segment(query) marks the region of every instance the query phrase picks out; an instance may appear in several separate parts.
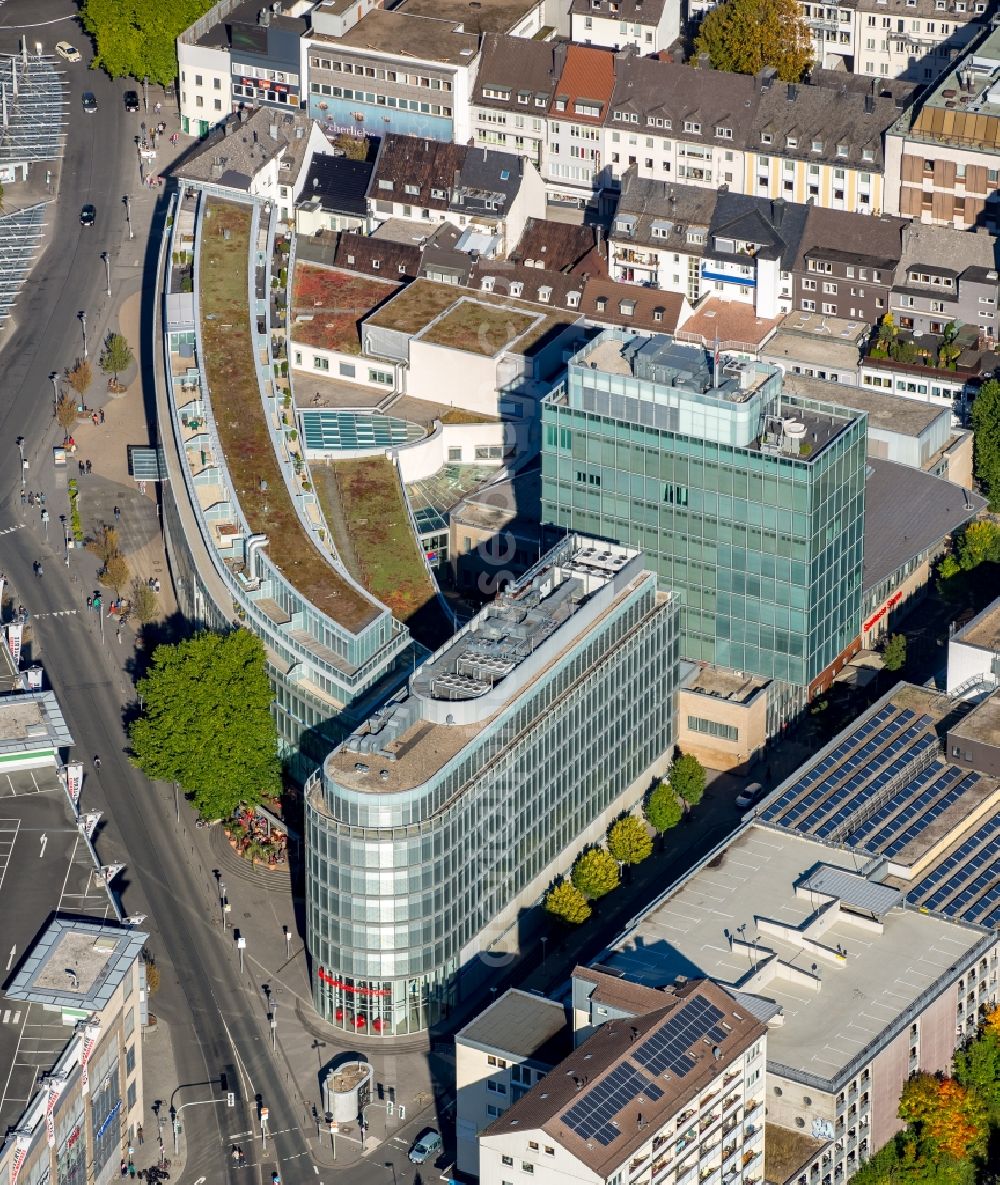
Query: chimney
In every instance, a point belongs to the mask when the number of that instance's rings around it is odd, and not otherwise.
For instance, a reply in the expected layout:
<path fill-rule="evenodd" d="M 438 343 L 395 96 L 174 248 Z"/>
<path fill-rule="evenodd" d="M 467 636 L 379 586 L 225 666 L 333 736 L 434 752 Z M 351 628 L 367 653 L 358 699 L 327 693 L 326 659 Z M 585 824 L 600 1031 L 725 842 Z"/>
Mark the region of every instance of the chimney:
<path fill-rule="evenodd" d="M 866 114 L 873 114 L 875 110 L 875 97 L 872 95 L 866 95 L 864 99 L 864 110 Z"/>
<path fill-rule="evenodd" d="M 697 56 L 697 68 L 707 70 L 711 69 L 711 65 L 710 56 L 706 53 L 702 53 Z"/>
<path fill-rule="evenodd" d="M 787 101 L 792 102 L 796 101 L 798 89 L 795 83 L 789 83 L 787 86 Z"/>
<path fill-rule="evenodd" d="M 785 200 L 780 196 L 772 200 L 771 205 L 771 212 L 772 222 L 775 228 L 780 228 L 782 222 L 785 209 Z"/>
<path fill-rule="evenodd" d="M 278 129 L 276 124 L 273 123 L 269 125 L 269 135 L 272 140 L 277 140 L 278 136 Z"/>
<path fill-rule="evenodd" d="M 639 1029 L 635 1026 L 630 1026 L 629 1031 L 629 1037 L 630 1043 L 634 1043 L 637 1039 L 639 1034 Z"/>
<path fill-rule="evenodd" d="M 485 162 L 488 158 L 488 148 L 485 144 L 483 147 L 483 161 Z"/>

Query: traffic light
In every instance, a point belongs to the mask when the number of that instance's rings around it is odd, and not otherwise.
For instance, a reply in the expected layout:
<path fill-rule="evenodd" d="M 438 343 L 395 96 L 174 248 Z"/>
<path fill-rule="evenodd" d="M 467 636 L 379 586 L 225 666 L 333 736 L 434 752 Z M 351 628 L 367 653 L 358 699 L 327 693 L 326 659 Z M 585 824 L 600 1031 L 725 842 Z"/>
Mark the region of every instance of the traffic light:
<path fill-rule="evenodd" d="M 227 1094 L 227 1107 L 232 1108 L 235 1106 L 235 1092 L 229 1091 Z"/>

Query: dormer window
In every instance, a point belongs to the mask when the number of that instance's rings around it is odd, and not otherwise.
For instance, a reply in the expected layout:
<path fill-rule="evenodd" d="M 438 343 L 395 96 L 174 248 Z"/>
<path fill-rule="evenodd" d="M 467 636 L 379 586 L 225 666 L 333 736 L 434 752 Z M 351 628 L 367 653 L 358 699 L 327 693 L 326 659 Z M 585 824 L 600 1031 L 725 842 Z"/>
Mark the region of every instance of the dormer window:
<path fill-rule="evenodd" d="M 557 98 L 555 101 L 555 109 L 560 112 L 566 112 L 566 98 Z"/>
<path fill-rule="evenodd" d="M 661 306 L 657 306 L 653 311 L 653 318 L 654 322 L 663 322 L 665 309 Z"/>
<path fill-rule="evenodd" d="M 823 141 L 814 139 L 811 144 L 811 148 L 812 152 L 817 153 L 822 153 L 823 149 Z"/>
<path fill-rule="evenodd" d="M 420 191 L 419 186 L 411 184 L 405 184 L 404 189 L 405 193 L 410 196 L 419 196 Z"/>
<path fill-rule="evenodd" d="M 377 258 L 372 258 L 371 265 L 373 270 L 379 270 L 381 265 L 381 261 Z"/>
<path fill-rule="evenodd" d="M 701 134 L 701 126 L 700 122 L 685 120 L 684 123 L 684 130 L 686 133 L 697 134 Z"/>
<path fill-rule="evenodd" d="M 869 148 L 864 148 L 862 151 L 862 159 L 866 162 L 870 162 L 874 160 L 874 150 Z"/>
<path fill-rule="evenodd" d="M 567 306 L 570 308 L 575 309 L 579 307 L 581 299 L 581 293 L 577 291 L 572 291 L 567 294 Z"/>
<path fill-rule="evenodd" d="M 797 144 L 798 142 L 797 137 L 791 136 L 786 136 L 786 148 L 791 149 L 797 148 Z"/>
<path fill-rule="evenodd" d="M 523 291 L 523 283 L 519 281 L 513 281 L 510 286 L 510 295 L 515 298 L 521 296 Z"/>
<path fill-rule="evenodd" d="M 492 293 L 494 290 L 494 277 L 490 276 L 486 276 L 481 278 L 481 288 L 483 292 Z"/>
<path fill-rule="evenodd" d="M 379 179 L 378 186 L 379 190 L 392 191 L 393 187 L 393 183 L 391 180 L 383 179 Z"/>
<path fill-rule="evenodd" d="M 761 140 L 762 144 L 769 145 L 773 143 L 773 137 L 772 133 L 768 132 L 761 132 Z"/>
<path fill-rule="evenodd" d="M 540 286 L 538 294 L 538 298 L 541 303 L 549 303 L 552 293 L 552 288 L 548 286 Z"/>
<path fill-rule="evenodd" d="M 715 134 L 717 138 L 732 140 L 733 136 L 733 131 L 731 127 L 719 126 L 715 130 Z"/>
<path fill-rule="evenodd" d="M 447 200 L 447 194 L 445 190 L 438 188 L 432 188 L 431 193 L 433 198 L 440 200 Z"/>
<path fill-rule="evenodd" d="M 606 311 L 607 305 L 607 296 L 598 296 L 595 303 L 597 312 L 602 312 Z"/>
<path fill-rule="evenodd" d="M 636 301 L 633 299 L 622 299 L 619 304 L 619 309 L 620 315 L 628 317 L 634 316 L 636 308 Z"/>
<path fill-rule="evenodd" d="M 836 155 L 840 158 L 846 158 L 848 154 L 848 145 L 845 143 L 839 143 L 836 147 Z"/>

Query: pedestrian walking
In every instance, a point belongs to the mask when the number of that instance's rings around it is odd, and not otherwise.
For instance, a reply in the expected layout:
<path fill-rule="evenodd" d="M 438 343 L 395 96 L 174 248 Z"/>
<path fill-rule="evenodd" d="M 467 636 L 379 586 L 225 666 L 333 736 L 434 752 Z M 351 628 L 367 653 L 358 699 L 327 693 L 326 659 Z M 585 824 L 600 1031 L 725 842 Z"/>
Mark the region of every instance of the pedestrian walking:
<path fill-rule="evenodd" d="M 125 1159 L 122 1159 L 120 1166 L 120 1174 L 123 1179 L 128 1176 L 128 1165 Z"/>
<path fill-rule="evenodd" d="M 122 642 L 122 630 L 120 626 L 116 630 L 116 635 L 118 643 L 121 644 Z"/>
<path fill-rule="evenodd" d="M 82 459 L 78 461 L 79 472 L 82 476 L 85 472 L 85 463 Z"/>
<path fill-rule="evenodd" d="M 91 416 L 92 422 L 94 426 L 97 426 L 99 422 L 99 417 L 97 411 L 94 411 Z"/>
<path fill-rule="evenodd" d="M 89 458 L 85 463 L 85 471 L 87 475 L 90 475 L 92 471 L 92 463 Z"/>
<path fill-rule="evenodd" d="M 130 1178 L 134 1180 L 136 1175 L 136 1167 L 134 1163 L 130 1162 L 128 1168 Z"/>
<path fill-rule="evenodd" d="M 116 505 L 113 510 L 114 516 L 116 522 L 120 522 L 121 518 L 121 512 L 120 508 Z"/>
<path fill-rule="evenodd" d="M 136 1133 L 139 1145 L 142 1146 L 144 1142 L 143 1127 L 141 1123 L 137 1126 Z"/>
<path fill-rule="evenodd" d="M 86 599 L 87 608 L 92 610 L 93 604 L 93 597 L 89 595 Z"/>
<path fill-rule="evenodd" d="M 99 422 L 102 426 L 105 422 L 105 412 L 102 407 L 99 411 Z"/>
<path fill-rule="evenodd" d="M 20 496 L 21 500 L 21 505 L 26 504 L 27 500 L 27 494 L 23 489 Z"/>

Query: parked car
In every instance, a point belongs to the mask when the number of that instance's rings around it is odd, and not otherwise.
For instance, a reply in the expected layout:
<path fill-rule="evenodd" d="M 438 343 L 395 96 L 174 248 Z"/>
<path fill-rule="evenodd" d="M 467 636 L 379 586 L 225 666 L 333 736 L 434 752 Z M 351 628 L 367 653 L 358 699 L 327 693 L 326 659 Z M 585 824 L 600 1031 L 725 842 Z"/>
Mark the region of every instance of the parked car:
<path fill-rule="evenodd" d="M 443 1148 L 443 1141 L 439 1132 L 434 1129 L 428 1129 L 415 1140 L 409 1151 L 408 1158 L 413 1164 L 423 1164 L 439 1155 Z"/>
<path fill-rule="evenodd" d="M 78 62 L 82 59 L 79 51 L 70 43 L 66 41 L 61 41 L 55 44 L 55 51 L 58 56 L 69 62 Z"/>
<path fill-rule="evenodd" d="M 139 98 L 138 93 L 134 90 L 129 90 L 124 93 L 123 99 L 126 111 L 132 113 L 137 113 L 139 110 Z"/>
<path fill-rule="evenodd" d="M 740 792 L 736 799 L 736 805 L 742 809 L 748 809 L 756 805 L 762 800 L 766 792 L 760 783 L 751 783 Z"/>
<path fill-rule="evenodd" d="M 83 111 L 88 114 L 93 114 L 97 112 L 98 108 L 96 97 L 92 92 L 84 91 L 81 98 Z"/>
<path fill-rule="evenodd" d="M 93 226 L 96 218 L 96 209 L 93 204 L 89 203 L 82 206 L 80 217 L 80 225 L 87 227 Z"/>

